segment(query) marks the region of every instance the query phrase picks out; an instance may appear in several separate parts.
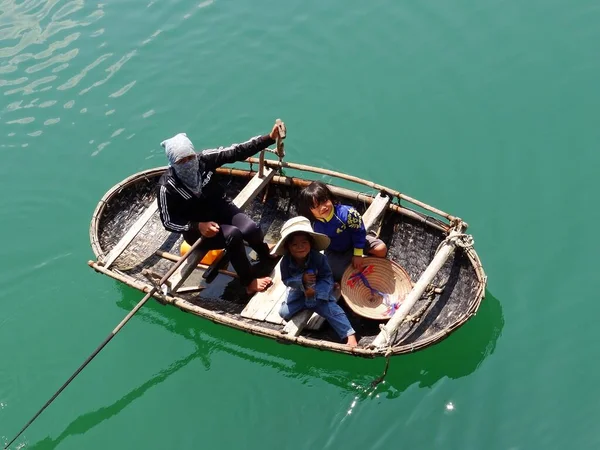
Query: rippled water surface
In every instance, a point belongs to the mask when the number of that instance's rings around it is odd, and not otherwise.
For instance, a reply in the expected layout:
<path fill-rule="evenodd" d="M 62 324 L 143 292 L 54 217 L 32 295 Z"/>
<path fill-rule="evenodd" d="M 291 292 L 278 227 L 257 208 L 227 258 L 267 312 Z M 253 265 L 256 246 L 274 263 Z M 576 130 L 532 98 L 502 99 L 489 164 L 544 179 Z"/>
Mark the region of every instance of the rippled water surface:
<path fill-rule="evenodd" d="M 99 199 L 110 187 L 135 171 L 166 164 L 159 143 L 177 132 L 187 132 L 198 148 L 229 144 L 267 131 L 275 118 L 282 117 L 288 126 L 287 159 L 338 170 L 388 185 L 467 220 L 489 278 L 487 295 L 478 315 L 448 339 L 428 350 L 393 359 L 385 383 L 372 390 L 368 385 L 383 369 L 383 363 L 282 345 L 204 321 L 153 303 L 144 308 L 93 362 L 18 440 L 14 448 L 41 449 L 167 448 L 380 449 L 599 449 L 600 435 L 595 429 L 600 366 L 596 361 L 596 236 L 599 153 L 600 5 L 593 1 L 497 1 L 320 1 L 288 2 L 234 0 L 113 2 L 0 0 L 0 219 L 2 268 L 0 279 L 0 442 L 7 443 L 136 303 L 140 294 L 90 270 L 89 221 Z"/>

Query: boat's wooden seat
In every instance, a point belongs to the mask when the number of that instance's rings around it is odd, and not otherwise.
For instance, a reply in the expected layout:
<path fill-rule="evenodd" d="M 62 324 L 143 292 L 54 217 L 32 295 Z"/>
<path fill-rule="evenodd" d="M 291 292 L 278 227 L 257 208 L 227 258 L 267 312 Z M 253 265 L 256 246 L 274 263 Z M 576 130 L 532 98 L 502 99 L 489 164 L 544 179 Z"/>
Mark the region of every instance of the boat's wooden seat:
<path fill-rule="evenodd" d="M 371 204 L 368 208 L 363 215 L 363 222 L 365 227 L 368 232 L 374 231 L 378 227 L 380 223 L 383 218 L 384 213 L 390 201 L 391 200 L 389 196 L 378 193 Z M 378 231 L 376 234 L 379 235 Z"/>
<path fill-rule="evenodd" d="M 257 293 L 249 302 L 244 309 L 241 314 L 244 317 L 260 321 L 264 321 L 276 324 L 283 324 L 284 320 L 280 317 L 278 313 L 282 303 L 285 299 L 286 288 L 281 280 L 278 263 L 271 277 L 273 278 L 273 284 L 270 288 L 263 292 Z M 292 319 L 285 324 L 282 333 L 297 336 L 304 328 L 313 329 L 319 329 L 323 324 L 325 319 L 319 315 L 308 310 L 304 310 L 295 315 Z M 363 215 L 363 222 L 367 231 L 373 230 L 378 224 L 390 201 L 390 197 L 378 194 Z"/>
<path fill-rule="evenodd" d="M 115 246 L 111 250 L 106 257 L 102 259 L 102 265 L 108 269 L 134 239 L 158 209 L 158 204 L 156 198 L 151 204 L 141 215 Z"/>

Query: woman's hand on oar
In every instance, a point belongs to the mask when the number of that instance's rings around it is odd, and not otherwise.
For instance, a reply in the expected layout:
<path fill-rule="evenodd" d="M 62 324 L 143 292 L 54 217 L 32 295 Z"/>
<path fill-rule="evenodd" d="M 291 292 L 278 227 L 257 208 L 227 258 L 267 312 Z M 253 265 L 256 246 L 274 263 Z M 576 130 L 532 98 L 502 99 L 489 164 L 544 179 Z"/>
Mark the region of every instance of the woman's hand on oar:
<path fill-rule="evenodd" d="M 270 138 L 275 140 L 279 138 L 284 139 L 286 136 L 286 130 L 285 125 L 279 118 L 274 125 L 270 133 L 269 134 Z"/>
<path fill-rule="evenodd" d="M 209 238 L 213 237 L 219 232 L 220 228 L 218 224 L 215 222 L 211 221 L 209 222 L 200 222 L 198 225 L 198 229 L 202 236 Z"/>

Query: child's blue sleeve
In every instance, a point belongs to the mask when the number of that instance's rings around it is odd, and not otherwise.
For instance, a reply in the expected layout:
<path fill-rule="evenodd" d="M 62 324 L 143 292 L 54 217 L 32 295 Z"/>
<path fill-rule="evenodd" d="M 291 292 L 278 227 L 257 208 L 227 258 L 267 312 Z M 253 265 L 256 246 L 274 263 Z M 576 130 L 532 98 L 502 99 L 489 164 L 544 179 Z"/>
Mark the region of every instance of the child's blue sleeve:
<path fill-rule="evenodd" d="M 285 256 L 281 261 L 280 264 L 281 279 L 285 286 L 296 289 L 304 291 L 304 288 L 302 280 L 302 273 L 293 277 L 290 273 L 289 266 L 289 262 Z"/>
<path fill-rule="evenodd" d="M 317 272 L 317 276 L 315 288 L 315 298 L 326 301 L 330 299 L 333 286 L 333 277 L 331 269 L 325 256 L 319 253 L 319 262 Z"/>
<path fill-rule="evenodd" d="M 365 229 L 361 214 L 353 207 L 347 207 L 346 216 L 344 219 L 346 223 L 347 229 L 351 236 L 353 247 L 353 252 L 354 256 L 362 256 L 366 241 L 366 229 Z"/>

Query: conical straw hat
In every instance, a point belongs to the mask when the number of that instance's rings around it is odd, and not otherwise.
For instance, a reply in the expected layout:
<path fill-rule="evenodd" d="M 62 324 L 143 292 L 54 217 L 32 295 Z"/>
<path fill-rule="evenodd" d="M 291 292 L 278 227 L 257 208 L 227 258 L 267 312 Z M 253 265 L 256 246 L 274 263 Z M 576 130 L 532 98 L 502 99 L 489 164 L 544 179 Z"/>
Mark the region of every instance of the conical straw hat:
<path fill-rule="evenodd" d="M 413 287 L 409 274 L 398 264 L 385 258 L 367 257 L 362 260 L 365 268 L 363 274 L 371 288 L 387 295 L 383 297 L 380 293 L 373 293 L 359 277 L 350 278 L 359 272 L 350 265 L 344 273 L 341 282 L 342 295 L 352 311 L 361 316 L 376 320 L 388 320 Z"/>

